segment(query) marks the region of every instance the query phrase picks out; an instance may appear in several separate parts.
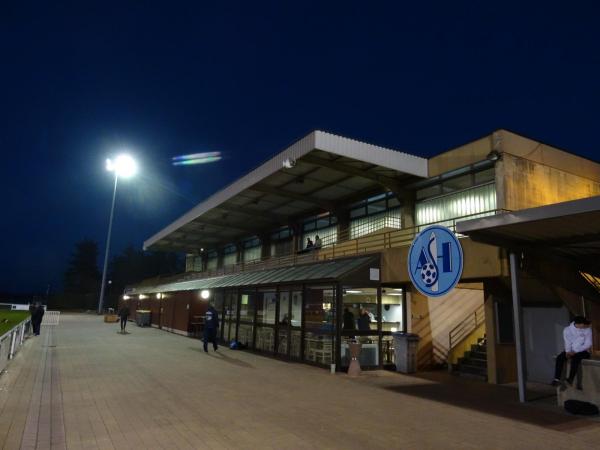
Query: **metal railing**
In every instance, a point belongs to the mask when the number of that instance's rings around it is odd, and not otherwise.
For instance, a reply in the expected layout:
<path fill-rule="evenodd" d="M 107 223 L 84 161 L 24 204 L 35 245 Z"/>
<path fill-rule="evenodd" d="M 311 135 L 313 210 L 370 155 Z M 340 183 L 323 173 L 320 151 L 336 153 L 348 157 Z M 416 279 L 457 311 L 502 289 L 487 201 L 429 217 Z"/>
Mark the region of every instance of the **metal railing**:
<path fill-rule="evenodd" d="M 44 326 L 55 326 L 59 324 L 60 315 L 60 311 L 45 311 L 45 313 L 43 317 L 41 325 Z"/>
<path fill-rule="evenodd" d="M 0 372 L 4 370 L 9 360 L 13 358 L 15 354 L 19 351 L 26 337 L 30 334 L 31 326 L 31 319 L 27 318 L 0 337 Z"/>
<path fill-rule="evenodd" d="M 494 209 L 451 219 L 424 224 L 417 226 L 395 230 L 388 230 L 352 239 L 349 238 L 350 230 L 346 229 L 339 232 L 335 242 L 323 242 L 322 247 L 309 250 L 305 249 L 281 256 L 270 256 L 255 260 L 239 263 L 201 272 L 188 272 L 182 281 L 213 277 L 253 270 L 261 270 L 281 267 L 358 255 L 377 253 L 387 249 L 406 246 L 411 244 L 416 234 L 426 227 L 435 224 L 442 224 L 455 232 L 457 222 L 498 214 L 507 210 Z"/>
<path fill-rule="evenodd" d="M 484 308 L 483 304 L 476 308 L 473 312 L 469 313 L 462 321 L 449 332 L 449 339 L 448 354 L 459 344 L 465 339 L 476 329 L 485 322 L 485 318 Z"/>

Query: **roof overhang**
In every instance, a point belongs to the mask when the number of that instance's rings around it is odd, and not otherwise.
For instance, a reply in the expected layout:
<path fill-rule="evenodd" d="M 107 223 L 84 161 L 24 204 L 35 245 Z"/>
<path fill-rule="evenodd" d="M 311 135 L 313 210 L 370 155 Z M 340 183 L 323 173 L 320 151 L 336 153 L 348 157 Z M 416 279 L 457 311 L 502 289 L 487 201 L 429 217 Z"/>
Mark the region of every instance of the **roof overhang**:
<path fill-rule="evenodd" d="M 506 248 L 513 251 L 522 251 L 532 254 L 548 257 L 547 262 L 560 260 L 579 271 L 600 276 L 600 196 L 587 198 L 517 211 L 457 223 L 456 232 L 470 236 L 473 240 Z"/>
<path fill-rule="evenodd" d="M 251 236 L 262 231 L 268 231 L 290 223 L 295 218 L 327 211 L 335 213 L 338 209 L 346 207 L 351 203 L 383 190 L 393 191 L 400 196 L 404 195 L 403 186 L 427 176 L 427 159 L 319 131 L 314 131 L 246 175 L 210 197 L 144 242 L 144 249 L 193 252 Z"/>
<path fill-rule="evenodd" d="M 257 286 L 309 282 L 344 281 L 345 279 L 360 280 L 364 283 L 366 279 L 370 279 L 369 268 L 379 268 L 379 257 L 363 256 L 364 257 L 340 259 L 280 268 L 244 272 L 207 278 L 187 279 L 185 273 L 177 279 L 148 281 L 144 283 L 126 288 L 125 295 L 151 294 L 210 289 Z"/>

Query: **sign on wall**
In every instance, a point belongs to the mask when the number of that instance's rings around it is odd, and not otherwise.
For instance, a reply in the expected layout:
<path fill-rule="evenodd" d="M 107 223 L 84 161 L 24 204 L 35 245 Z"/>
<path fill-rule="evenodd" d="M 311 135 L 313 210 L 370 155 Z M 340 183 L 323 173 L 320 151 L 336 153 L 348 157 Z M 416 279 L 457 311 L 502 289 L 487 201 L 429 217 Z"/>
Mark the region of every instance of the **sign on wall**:
<path fill-rule="evenodd" d="M 422 230 L 414 239 L 408 254 L 408 271 L 414 286 L 424 295 L 432 297 L 443 296 L 453 289 L 460 279 L 463 268 L 463 252 L 459 241 L 453 232 L 447 228 L 439 225 L 433 225 Z"/>

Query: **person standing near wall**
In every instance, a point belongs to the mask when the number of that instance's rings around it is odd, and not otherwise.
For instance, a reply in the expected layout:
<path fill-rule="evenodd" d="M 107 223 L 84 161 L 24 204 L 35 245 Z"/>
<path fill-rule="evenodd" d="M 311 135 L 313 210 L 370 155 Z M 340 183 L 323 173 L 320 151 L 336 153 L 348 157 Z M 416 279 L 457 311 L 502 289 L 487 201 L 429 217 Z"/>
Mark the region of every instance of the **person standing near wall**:
<path fill-rule="evenodd" d="M 576 316 L 571 324 L 564 329 L 563 335 L 565 346 L 565 350 L 556 357 L 555 376 L 552 384 L 557 385 L 561 384 L 562 373 L 565 362 L 570 359 L 570 369 L 567 383 L 572 384 L 577 373 L 582 359 L 589 359 L 591 355 L 590 353 L 592 345 L 592 331 L 590 327 L 590 321 L 582 316 Z"/>
<path fill-rule="evenodd" d="M 218 348 L 217 340 L 219 323 L 218 313 L 211 303 L 209 306 L 207 312 L 206 310 L 205 318 L 203 338 L 203 343 L 204 351 L 208 353 L 208 343 L 210 340 L 213 344 L 213 348 L 216 352 Z"/>

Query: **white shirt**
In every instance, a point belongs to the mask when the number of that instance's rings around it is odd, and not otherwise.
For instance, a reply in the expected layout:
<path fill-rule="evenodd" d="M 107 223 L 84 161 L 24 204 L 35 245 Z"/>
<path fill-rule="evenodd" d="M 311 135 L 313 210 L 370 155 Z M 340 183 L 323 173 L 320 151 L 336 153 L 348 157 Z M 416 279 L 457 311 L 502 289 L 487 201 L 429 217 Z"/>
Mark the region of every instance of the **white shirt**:
<path fill-rule="evenodd" d="M 573 321 L 569 326 L 564 329 L 563 334 L 565 345 L 565 352 L 573 352 L 577 353 L 590 350 L 592 345 L 592 331 L 590 327 L 584 328 L 576 328 Z"/>

